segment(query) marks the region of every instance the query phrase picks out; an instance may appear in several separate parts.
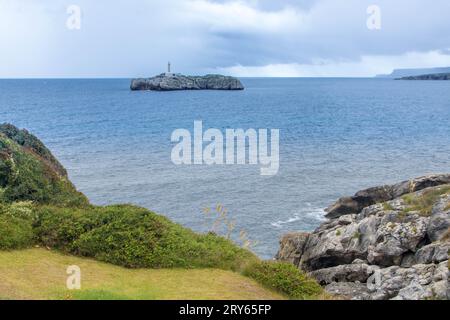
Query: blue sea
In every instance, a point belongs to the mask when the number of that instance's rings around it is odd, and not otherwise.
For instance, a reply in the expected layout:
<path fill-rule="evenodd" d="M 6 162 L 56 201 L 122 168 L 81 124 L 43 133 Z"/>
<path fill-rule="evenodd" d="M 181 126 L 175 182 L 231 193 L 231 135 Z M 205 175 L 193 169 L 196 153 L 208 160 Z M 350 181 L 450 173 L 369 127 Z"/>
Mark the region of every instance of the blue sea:
<path fill-rule="evenodd" d="M 236 220 L 235 241 L 240 230 L 246 230 L 250 240 L 257 244 L 252 249 L 263 258 L 272 258 L 277 251 L 279 238 L 284 233 L 292 231 L 311 231 L 323 221 L 324 208 L 341 196 L 350 195 L 363 188 L 394 182 L 430 173 L 450 172 L 450 82 L 397 81 L 386 79 L 252 79 L 241 79 L 247 89 L 242 91 L 130 92 L 128 79 L 92 80 L 0 80 L 0 122 L 9 122 L 34 133 L 47 145 L 68 170 L 71 179 L 80 191 L 84 192 L 94 204 L 132 203 L 154 210 L 187 227 L 204 232 L 210 229 L 212 222 L 203 215 L 203 208 L 221 204 L 228 209 L 229 219 Z M 202 120 L 204 128 L 255 128 L 280 129 L 280 170 L 275 177 L 260 176 L 259 166 L 175 166 L 171 160 L 171 132 L 179 128 L 193 129 L 194 120 Z"/>

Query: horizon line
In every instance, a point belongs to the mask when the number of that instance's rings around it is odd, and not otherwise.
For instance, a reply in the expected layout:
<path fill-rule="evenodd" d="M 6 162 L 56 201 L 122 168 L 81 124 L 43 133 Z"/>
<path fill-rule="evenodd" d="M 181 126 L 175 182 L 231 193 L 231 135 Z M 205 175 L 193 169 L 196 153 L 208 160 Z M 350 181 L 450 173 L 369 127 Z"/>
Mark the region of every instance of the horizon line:
<path fill-rule="evenodd" d="M 0 80 L 103 80 L 126 79 L 149 78 L 152 76 L 122 77 L 104 77 L 98 76 L 100 77 L 0 77 Z M 269 78 L 280 79 L 312 79 L 323 78 L 334 79 L 338 78 L 353 79 L 363 79 L 380 78 L 376 76 L 232 76 L 232 77 L 244 79 L 265 79 Z"/>

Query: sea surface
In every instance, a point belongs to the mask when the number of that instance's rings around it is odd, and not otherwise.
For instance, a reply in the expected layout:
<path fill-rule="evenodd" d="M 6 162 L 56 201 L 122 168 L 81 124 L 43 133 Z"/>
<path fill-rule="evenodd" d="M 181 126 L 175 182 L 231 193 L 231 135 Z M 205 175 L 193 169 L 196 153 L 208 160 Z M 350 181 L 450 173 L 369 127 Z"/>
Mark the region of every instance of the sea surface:
<path fill-rule="evenodd" d="M 66 167 L 74 184 L 96 204 L 131 203 L 149 208 L 195 230 L 204 232 L 211 229 L 212 219 L 205 216 L 202 209 L 220 204 L 228 209 L 228 218 L 237 222 L 233 238 L 239 242 L 238 231 L 245 230 L 254 245 L 253 250 L 263 258 L 272 258 L 277 251 L 279 238 L 284 233 L 292 231 L 311 231 L 323 221 L 324 209 L 339 197 L 353 194 L 360 189 L 382 184 L 391 183 L 430 173 L 450 172 L 450 82 L 395 81 L 388 79 L 260 79 L 247 78 L 242 80 L 247 89 L 243 91 L 130 92 L 128 79 L 92 80 L 0 80 L 0 122 L 9 122 L 21 128 L 26 128 L 40 138 Z M 171 160 L 171 132 L 184 127 L 192 132 L 194 120 L 202 120 L 204 128 L 280 129 L 280 168 L 277 176 L 265 177 L 260 175 L 259 166 L 242 165 L 218 166 L 175 166 Z"/>

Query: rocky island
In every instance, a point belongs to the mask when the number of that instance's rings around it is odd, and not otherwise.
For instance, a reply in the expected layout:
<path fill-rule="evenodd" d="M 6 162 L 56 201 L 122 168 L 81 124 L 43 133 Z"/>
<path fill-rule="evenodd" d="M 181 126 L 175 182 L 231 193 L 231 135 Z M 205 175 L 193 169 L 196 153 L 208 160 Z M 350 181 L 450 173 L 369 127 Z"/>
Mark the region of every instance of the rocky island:
<path fill-rule="evenodd" d="M 329 293 L 350 299 L 361 300 L 404 300 L 449 299 L 448 254 L 450 247 L 450 174 L 421 177 L 396 184 L 377 187 L 363 190 L 350 197 L 341 198 L 326 210 L 328 220 L 311 233 L 299 232 L 286 235 L 282 238 L 276 260 L 290 262 L 316 279 Z"/>
<path fill-rule="evenodd" d="M 244 87 L 240 81 L 240 80 L 234 77 L 219 75 L 191 76 L 187 76 L 179 74 L 165 73 L 151 78 L 132 79 L 130 89 L 134 91 L 139 90 L 167 91 L 182 90 L 244 90 Z"/>

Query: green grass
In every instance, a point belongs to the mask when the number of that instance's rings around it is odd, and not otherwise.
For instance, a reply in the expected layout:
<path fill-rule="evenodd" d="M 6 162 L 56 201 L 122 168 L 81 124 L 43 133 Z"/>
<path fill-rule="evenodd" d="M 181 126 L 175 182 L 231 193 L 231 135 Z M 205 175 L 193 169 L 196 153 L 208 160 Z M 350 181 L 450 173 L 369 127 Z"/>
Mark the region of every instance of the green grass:
<path fill-rule="evenodd" d="M 67 300 L 116 300 L 114 301 L 121 300 L 133 300 L 133 297 L 128 296 L 104 290 L 82 290 L 78 291 L 73 291 L 65 295 L 64 298 Z M 149 300 L 151 299 L 146 299 Z"/>
<path fill-rule="evenodd" d="M 323 290 L 319 284 L 298 270 L 293 264 L 269 261 L 257 262 L 247 267 L 244 272 L 245 275 L 256 280 L 260 283 L 267 287 L 284 294 L 294 299 L 317 299 L 323 294 Z"/>
<path fill-rule="evenodd" d="M 8 252 L 0 251 L 0 296 L 4 299 L 23 299 L 116 300 L 189 299 L 187 300 L 210 299 L 240 300 L 245 299 L 286 299 L 284 296 L 265 288 L 254 280 L 234 272 L 225 270 L 209 269 L 129 269 L 100 262 L 90 259 L 71 256 L 39 248 Z M 81 290 L 70 290 L 66 289 L 67 267 L 75 264 L 81 268 Z"/>
<path fill-rule="evenodd" d="M 418 195 L 414 194 L 407 194 L 402 197 L 405 203 L 408 207 L 402 211 L 405 215 L 411 212 L 418 212 L 422 216 L 427 217 L 431 215 L 433 207 L 441 196 L 448 194 L 450 194 L 450 185 L 445 185 L 433 189 L 425 190 L 422 194 Z"/>
<path fill-rule="evenodd" d="M 394 208 L 390 203 L 386 202 L 384 202 L 383 205 L 383 210 L 386 211 L 393 211 L 394 209 Z"/>
<path fill-rule="evenodd" d="M 32 244 L 34 233 L 33 235 L 32 225 L 28 221 L 18 218 L 4 215 L 0 215 L 0 250 L 6 250 L 24 248 L 28 247 Z"/>

